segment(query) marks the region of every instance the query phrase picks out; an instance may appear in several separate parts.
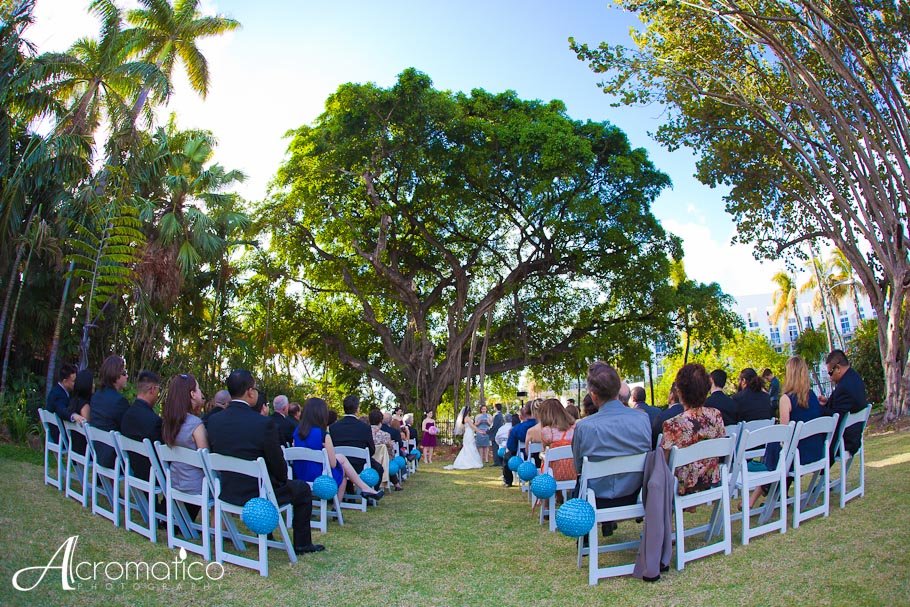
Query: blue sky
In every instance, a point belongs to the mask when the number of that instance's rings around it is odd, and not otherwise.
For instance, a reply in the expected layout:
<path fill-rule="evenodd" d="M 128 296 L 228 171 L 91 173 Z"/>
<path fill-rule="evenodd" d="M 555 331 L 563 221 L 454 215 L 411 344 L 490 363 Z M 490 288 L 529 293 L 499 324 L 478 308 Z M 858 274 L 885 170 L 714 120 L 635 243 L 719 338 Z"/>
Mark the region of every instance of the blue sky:
<path fill-rule="evenodd" d="M 211 129 L 219 139 L 216 159 L 227 167 L 244 170 L 250 177 L 240 192 L 250 199 L 261 199 L 285 152 L 284 133 L 320 115 L 326 97 L 342 83 L 371 81 L 386 87 L 408 66 L 429 74 L 437 88 L 455 90 L 482 88 L 495 92 L 511 89 L 526 98 L 563 100 L 571 118 L 613 122 L 627 133 L 633 146 L 646 148 L 654 164 L 672 178 L 673 187 L 662 194 L 652 209 L 667 230 L 683 237 L 688 275 L 704 282 L 717 281 L 731 295 L 771 292 L 770 278 L 779 266 L 752 260 L 750 247 L 729 245 L 735 227 L 723 208 L 722 191 L 710 189 L 694 180 L 694 158 L 688 150 L 666 151 L 649 137 L 666 115 L 663 107 L 615 108 L 596 85 L 599 78 L 568 49 L 568 36 L 594 44 L 599 42 L 630 43 L 628 28 L 639 25 L 636 18 L 601 1 L 548 2 L 541 0 L 330 2 L 278 0 L 201 0 L 203 13 L 219 12 L 242 22 L 239 30 L 199 45 L 210 62 L 211 80 L 208 99 L 199 99 L 179 76 L 168 111 L 177 111 L 180 126 Z M 35 25 L 29 36 L 43 50 L 63 50 L 79 37 L 97 33 L 97 20 L 87 12 L 89 0 L 38 0 Z M 121 7 L 133 6 L 136 0 L 119 0 Z"/>

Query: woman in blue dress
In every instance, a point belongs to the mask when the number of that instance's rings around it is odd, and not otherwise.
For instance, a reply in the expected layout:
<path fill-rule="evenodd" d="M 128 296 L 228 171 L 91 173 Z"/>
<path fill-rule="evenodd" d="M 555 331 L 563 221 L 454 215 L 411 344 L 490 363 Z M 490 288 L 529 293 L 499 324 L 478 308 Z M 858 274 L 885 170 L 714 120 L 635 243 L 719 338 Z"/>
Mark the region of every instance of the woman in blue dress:
<path fill-rule="evenodd" d="M 300 424 L 294 433 L 293 446 L 304 447 L 319 451 L 325 450 L 331 469 L 332 476 L 338 486 L 338 499 L 341 500 L 345 492 L 345 478 L 359 488 L 363 497 L 380 500 L 385 493 L 381 490 L 376 492 L 360 478 L 346 457 L 335 452 L 331 437 L 327 432 L 328 418 L 328 407 L 326 402 L 319 398 L 310 398 L 304 404 Z M 294 461 L 292 465 L 295 479 L 311 482 L 323 474 L 323 464 L 309 461 Z"/>
<path fill-rule="evenodd" d="M 786 425 L 791 421 L 806 423 L 822 416 L 819 400 L 810 387 L 808 366 L 801 356 L 793 356 L 787 360 L 785 380 L 779 403 L 780 424 Z M 824 454 L 824 435 L 817 434 L 801 440 L 797 446 L 801 466 L 820 460 Z M 775 468 L 780 457 L 781 447 L 779 443 L 767 445 L 764 460 L 765 466 L 769 469 Z M 766 488 L 758 488 L 752 494 L 750 503 L 755 504 Z M 792 482 L 792 478 L 788 477 L 787 488 Z"/>

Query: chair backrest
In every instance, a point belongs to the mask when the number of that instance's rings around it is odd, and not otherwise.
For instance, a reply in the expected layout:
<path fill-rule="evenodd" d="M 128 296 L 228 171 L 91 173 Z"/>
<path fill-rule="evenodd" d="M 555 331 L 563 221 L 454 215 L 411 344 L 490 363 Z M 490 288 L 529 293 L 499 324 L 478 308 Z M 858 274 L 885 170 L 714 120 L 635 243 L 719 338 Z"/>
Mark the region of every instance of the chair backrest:
<path fill-rule="evenodd" d="M 42 408 L 38 408 L 39 418 L 44 428 L 47 439 L 50 443 L 55 444 L 55 442 L 52 438 L 51 428 L 56 428 L 58 436 L 57 443 L 65 447 L 68 445 L 67 434 L 63 430 L 60 418 L 54 413 Z"/>
<path fill-rule="evenodd" d="M 544 473 L 551 473 L 551 464 L 556 461 L 570 459 L 574 458 L 571 445 L 564 445 L 566 446 L 552 447 L 547 450 L 544 456 Z"/>
<path fill-rule="evenodd" d="M 793 432 L 796 426 L 796 422 L 792 421 L 787 425 L 783 425 L 777 424 L 763 427 L 753 430 L 745 429 L 741 438 L 738 450 L 740 455 L 746 451 L 764 445 L 771 443 L 781 443 L 787 446 L 793 435 Z"/>
<path fill-rule="evenodd" d="M 88 443 L 88 438 L 83 425 L 65 420 L 62 422 L 66 435 L 68 444 L 72 444 L 73 435 L 81 435 L 86 443 Z M 69 456 L 77 458 L 86 457 L 90 454 L 90 450 L 87 446 L 85 452 L 83 455 L 72 450 Z"/>
<path fill-rule="evenodd" d="M 718 458 L 722 460 L 720 463 L 728 467 L 732 456 L 733 442 L 731 438 L 726 437 L 700 441 L 687 447 L 681 448 L 674 446 L 670 452 L 669 467 L 673 470 L 687 464 L 705 459 L 714 458 Z"/>
<path fill-rule="evenodd" d="M 322 465 L 324 474 L 331 474 L 328 464 L 328 458 L 325 450 L 316 450 L 304 447 L 282 447 L 283 455 L 288 464 L 289 474 L 289 479 L 292 472 L 292 468 L 291 464 L 296 461 L 306 461 L 316 463 Z"/>
<path fill-rule="evenodd" d="M 348 458 L 353 458 L 363 460 L 365 461 L 365 466 L 369 467 L 370 463 L 370 459 L 369 450 L 366 448 L 362 448 L 350 446 L 335 446 L 334 449 L 337 454 L 341 454 Z"/>
<path fill-rule="evenodd" d="M 796 436 L 798 441 L 813 436 L 820 434 L 827 434 L 829 442 L 836 429 L 839 416 L 836 412 L 833 416 L 822 416 L 807 422 L 803 422 L 802 426 Z"/>
<path fill-rule="evenodd" d="M 737 436 L 740 432 L 739 428 L 742 422 L 734 424 L 728 425 L 725 426 L 726 437 L 733 437 Z"/>
<path fill-rule="evenodd" d="M 842 420 L 842 424 L 836 429 L 833 439 L 832 444 L 836 445 L 837 449 L 836 453 L 840 454 L 843 435 L 846 429 L 856 424 L 860 424 L 865 425 L 871 412 L 872 405 L 870 404 L 861 411 L 854 413 L 850 413 Z"/>
<path fill-rule="evenodd" d="M 214 488 L 204 460 L 203 451 L 207 453 L 207 449 L 190 449 L 185 447 L 177 446 L 172 447 L 157 441 L 153 444 L 153 448 L 161 464 L 165 481 L 162 486 L 168 486 L 166 481 L 170 480 L 170 465 L 173 463 L 180 463 L 200 469 L 206 477 L 206 482 L 210 490 Z"/>
<path fill-rule="evenodd" d="M 113 450 L 115 458 L 115 468 L 119 468 L 122 459 L 123 459 L 113 435 L 113 431 L 104 431 L 94 428 L 88 423 L 84 423 L 83 426 L 87 438 L 88 448 L 92 455 L 92 459 L 96 467 L 109 470 L 113 470 L 114 468 L 107 468 L 100 463 L 97 453 L 96 447 L 96 443 L 100 443 L 109 447 Z"/>
<path fill-rule="evenodd" d="M 261 497 L 268 499 L 277 505 L 271 483 L 263 457 L 259 457 L 255 460 L 246 460 L 221 454 L 209 453 L 203 449 L 202 455 L 208 470 L 213 473 L 213 490 L 216 498 L 220 497 L 221 485 L 220 472 L 227 472 L 251 477 L 257 480 Z"/>
<path fill-rule="evenodd" d="M 590 461 L 586 455 L 583 459 L 578 495 L 584 500 L 589 482 L 594 479 L 621 474 L 643 472 L 648 452 L 645 453 L 614 457 L 598 461 Z"/>
<path fill-rule="evenodd" d="M 749 431 L 753 431 L 769 426 L 776 424 L 774 419 L 760 419 L 758 420 L 753 420 L 739 423 L 742 427 L 740 431 L 741 432 L 748 430 Z"/>
<path fill-rule="evenodd" d="M 531 456 L 535 454 L 543 452 L 543 447 L 542 443 L 537 442 L 527 443 L 526 448 L 527 457 L 529 460 Z"/>
<path fill-rule="evenodd" d="M 154 472 L 149 455 L 147 446 L 142 442 L 124 436 L 118 432 L 114 432 L 114 437 L 120 451 L 123 456 L 123 463 L 124 475 L 139 479 L 147 482 L 151 480 L 151 476 Z M 137 477 L 134 473 L 134 469 L 131 463 L 131 459 L 130 454 L 134 454 L 144 457 L 149 460 L 150 464 L 148 478 Z"/>

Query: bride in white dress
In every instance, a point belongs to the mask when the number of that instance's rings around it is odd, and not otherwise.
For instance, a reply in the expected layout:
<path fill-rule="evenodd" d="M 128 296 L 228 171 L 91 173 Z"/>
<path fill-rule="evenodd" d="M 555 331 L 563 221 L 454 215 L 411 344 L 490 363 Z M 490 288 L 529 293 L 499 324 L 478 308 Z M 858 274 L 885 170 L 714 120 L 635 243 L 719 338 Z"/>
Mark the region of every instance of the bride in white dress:
<path fill-rule="evenodd" d="M 452 465 L 443 467 L 447 470 L 461 470 L 483 468 L 483 462 L 475 441 L 476 427 L 470 414 L 469 408 L 465 407 L 461 411 L 456 422 L 455 432 L 456 434 L 464 433 L 463 446 Z"/>

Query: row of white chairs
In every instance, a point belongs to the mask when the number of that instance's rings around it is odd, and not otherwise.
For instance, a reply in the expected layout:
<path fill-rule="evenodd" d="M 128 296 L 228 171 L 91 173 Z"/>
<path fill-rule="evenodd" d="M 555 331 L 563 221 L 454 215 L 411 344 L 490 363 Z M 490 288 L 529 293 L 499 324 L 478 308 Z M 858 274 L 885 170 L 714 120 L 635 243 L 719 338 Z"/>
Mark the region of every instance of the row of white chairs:
<path fill-rule="evenodd" d="M 792 509 L 792 524 L 795 529 L 809 518 L 829 515 L 829 495 L 831 491 L 839 493 L 841 509 L 852 498 L 865 495 L 865 456 L 863 446 L 852 456 L 844 449 L 843 429 L 857 425 L 864 429 L 872 409 L 870 404 L 862 411 L 849 415 L 839 428 L 837 416 L 780 425 L 771 420 L 744 422 L 727 428 L 727 437 L 704 441 L 685 448 L 673 447 L 668 464 L 674 479 L 673 514 L 677 569 L 682 570 L 687 562 L 719 552 L 732 553 L 732 520 L 742 521 L 742 542 L 745 546 L 753 538 L 772 531 L 787 532 L 787 507 Z M 587 500 L 595 511 L 595 524 L 587 536 L 578 540 L 577 564 L 580 568 L 586 555 L 589 560 L 589 583 L 595 585 L 600 578 L 632 574 L 634 563 L 602 567 L 598 563 L 599 554 L 637 548 L 640 539 L 610 544 L 600 544 L 599 523 L 644 519 L 645 511 L 642 501 L 632 505 L 598 509 L 594 493 L 588 486 L 592 480 L 613 475 L 643 472 L 647 453 L 598 461 L 583 460 L 578 495 Z M 720 482 L 717 486 L 680 496 L 678 490 L 677 469 L 688 464 L 715 457 L 719 462 Z M 823 436 L 823 457 L 815 462 L 800 462 L 798 442 L 813 436 Z M 685 509 L 711 504 L 713 508 L 708 524 L 686 529 L 684 515 Z M 763 456 L 768 444 L 781 444 L 777 465 L 771 470 L 754 465 L 750 470 L 749 462 Z M 544 473 L 551 473 L 552 462 L 572 458 L 571 446 L 546 450 L 543 456 Z M 754 513 L 748 506 L 751 491 L 767 485 L 769 489 L 764 505 Z M 555 531 L 555 494 L 541 506 L 540 522 L 549 517 L 551 531 Z M 557 489 L 566 500 L 575 489 L 576 480 L 557 482 Z M 685 538 L 703 534 L 705 545 L 693 550 L 686 550 Z M 848 475 L 853 462 L 859 460 L 858 486 L 848 488 Z M 831 463 L 828 456 L 830 444 L 836 445 L 834 463 L 840 467 L 840 477 L 831 479 Z M 742 497 L 742 512 L 731 513 L 731 500 Z M 787 476 L 792 479 L 795 494 L 788 496 Z M 809 481 L 804 490 L 803 479 L 807 477 Z M 751 520 L 756 514 L 758 518 L 757 525 Z M 717 534 L 720 540 L 710 543 Z M 772 521 L 775 511 L 779 515 Z"/>
<path fill-rule="evenodd" d="M 267 548 L 285 549 L 291 562 L 297 561 L 288 531 L 292 516 L 291 506 L 278 504 L 263 458 L 251 461 L 210 453 L 205 449 L 195 450 L 130 439 L 115 431 L 101 431 L 87 423 L 81 425 L 59 420 L 55 414 L 39 408 L 39 415 L 45 431 L 44 481 L 87 508 L 90 501 L 93 514 L 101 515 L 120 527 L 121 512 L 125 527 L 157 543 L 158 521 L 166 522 L 168 547 L 183 548 L 212 561 L 212 539 L 214 539 L 214 560 L 252 568 L 264 576 L 268 575 Z M 254 477 L 259 488 L 260 497 L 269 500 L 280 513 L 278 531 L 282 541 L 269 540 L 266 535 L 249 535 L 241 533 L 233 517 L 240 517 L 243 507 L 219 499 L 221 492 L 220 475 L 223 471 Z M 185 464 L 201 470 L 204 478 L 200 494 L 188 493 L 173 487 L 172 468 L 173 463 Z M 323 533 L 327 532 L 329 516 L 344 524 L 338 499 L 323 500 L 314 497 L 313 508 L 315 517 L 310 526 Z M 327 455 L 323 449 L 319 451 L 299 447 L 283 449 L 291 478 L 293 461 L 303 460 L 321 463 L 324 474 L 331 475 Z M 131 460 L 135 455 L 146 458 L 150 464 L 148 478 L 135 475 Z M 369 460 L 368 451 L 338 446 L 338 452 Z M 246 551 L 245 541 L 258 544 L 258 556 L 254 559 L 239 554 Z M 186 505 L 198 506 L 202 520 L 197 524 L 188 514 Z M 367 499 L 352 493 L 349 497 L 365 510 Z M 224 547 L 225 531 L 238 553 L 228 552 Z M 78 436 L 86 446 L 83 454 L 71 447 Z M 165 500 L 166 514 L 155 512 L 159 496 Z M 56 473 L 51 475 L 50 463 L 56 459 Z M 415 462 L 404 475 L 417 470 Z M 100 463 L 112 459 L 110 467 Z M 99 455 L 105 449 L 105 458 Z"/>

